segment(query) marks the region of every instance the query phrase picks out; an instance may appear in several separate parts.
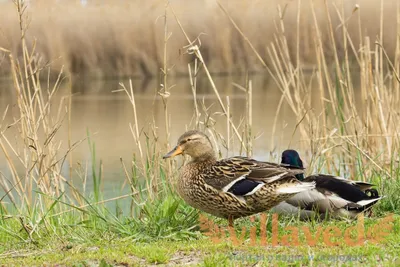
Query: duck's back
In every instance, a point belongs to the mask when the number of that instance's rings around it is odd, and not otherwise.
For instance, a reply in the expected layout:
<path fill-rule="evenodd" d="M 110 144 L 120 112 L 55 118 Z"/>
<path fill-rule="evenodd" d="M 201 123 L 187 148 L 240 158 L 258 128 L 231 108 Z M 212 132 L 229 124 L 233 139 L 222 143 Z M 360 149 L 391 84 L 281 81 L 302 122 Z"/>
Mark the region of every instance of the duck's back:
<path fill-rule="evenodd" d="M 224 160 L 211 162 L 197 162 L 193 161 L 182 167 L 178 184 L 178 191 L 182 198 L 189 204 L 194 207 L 220 217 L 240 217 L 249 215 L 270 209 L 270 208 L 298 192 L 312 188 L 314 184 L 308 183 L 300 183 L 294 176 L 295 172 L 273 163 L 261 162 L 243 157 L 233 157 Z"/>

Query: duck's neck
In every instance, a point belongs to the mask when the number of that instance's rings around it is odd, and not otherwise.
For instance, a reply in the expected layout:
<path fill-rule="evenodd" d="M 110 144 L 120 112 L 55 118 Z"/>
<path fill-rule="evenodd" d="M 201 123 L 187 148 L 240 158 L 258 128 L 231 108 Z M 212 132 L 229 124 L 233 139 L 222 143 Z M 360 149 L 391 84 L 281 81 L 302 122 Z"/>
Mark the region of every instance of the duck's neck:
<path fill-rule="evenodd" d="M 203 153 L 203 154 L 195 158 L 192 158 L 192 163 L 213 163 L 217 160 L 215 155 L 214 152 L 206 152 L 208 153 Z"/>

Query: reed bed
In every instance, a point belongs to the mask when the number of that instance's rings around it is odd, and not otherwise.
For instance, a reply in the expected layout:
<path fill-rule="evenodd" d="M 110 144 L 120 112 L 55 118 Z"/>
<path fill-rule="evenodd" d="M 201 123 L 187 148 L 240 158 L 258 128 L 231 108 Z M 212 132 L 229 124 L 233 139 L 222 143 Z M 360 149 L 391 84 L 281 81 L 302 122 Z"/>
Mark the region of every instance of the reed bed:
<path fill-rule="evenodd" d="M 178 162 L 162 161 L 161 157 L 170 147 L 169 133 L 173 124 L 168 111 L 168 97 L 175 92 L 168 76 L 180 70 L 171 51 L 180 51 L 188 61 L 181 73 L 188 72 L 194 105 L 193 120 L 187 123 L 188 127 L 204 130 L 211 138 L 221 158 L 230 154 L 234 145 L 240 146 L 240 154 L 251 156 L 254 149 L 252 144 L 257 135 L 252 132 L 252 108 L 254 87 L 250 78 L 243 84 L 234 84 L 245 94 L 246 110 L 239 124 L 233 122 L 229 96 L 222 98 L 213 78 L 212 70 L 220 69 L 227 72 L 258 68 L 267 72 L 282 91 L 281 102 L 286 101 L 292 109 L 297 122 L 293 135 L 299 135 L 302 141 L 299 145 L 306 154 L 308 172 L 321 171 L 339 174 L 356 179 L 376 182 L 387 198 L 381 201 L 378 211 L 400 213 L 400 198 L 396 192 L 400 189 L 399 167 L 399 74 L 400 42 L 398 10 L 389 30 L 397 29 L 392 37 L 393 51 L 385 47 L 385 5 L 380 2 L 377 38 L 367 37 L 361 23 L 353 30 L 352 20 L 362 21 L 364 11 L 359 7 L 350 11 L 344 6 L 328 3 L 310 4 L 309 9 L 298 8 L 290 21 L 290 6 L 278 8 L 271 42 L 253 38 L 257 34 L 253 30 L 246 31 L 247 10 L 262 10 L 245 2 L 237 3 L 244 5 L 240 16 L 228 5 L 202 7 L 198 16 L 213 14 L 208 8 L 220 14 L 213 19 L 226 23 L 224 28 L 242 44 L 233 46 L 244 55 L 231 50 L 223 62 L 218 61 L 222 51 L 212 53 L 204 39 L 210 38 L 216 44 L 209 47 L 217 48 L 227 40 L 217 31 L 219 24 L 215 24 L 215 35 L 198 36 L 203 31 L 189 21 L 196 18 L 167 2 L 160 11 L 164 16 L 160 33 L 154 32 L 153 38 L 161 38 L 157 48 L 153 48 L 159 59 L 153 64 L 159 69 L 161 85 L 154 94 L 163 100 L 165 124 L 162 130 L 153 121 L 141 126 L 138 122 L 134 88 L 131 83 L 123 84 L 114 93 L 125 94 L 132 106 L 132 124 L 128 125 L 138 152 L 128 161 L 121 159 L 121 166 L 131 193 L 103 200 L 101 189 L 103 168 L 96 155 L 90 132 L 80 140 L 58 140 L 57 132 L 63 124 L 70 125 L 71 93 L 55 104 L 54 97 L 61 81 L 70 77 L 61 71 L 54 82 L 48 77 L 47 87 L 43 88 L 38 81 L 50 69 L 58 69 L 56 61 L 42 69 L 47 53 L 40 51 L 40 39 L 31 42 L 31 28 L 35 31 L 35 19 L 26 29 L 29 14 L 36 6 L 24 9 L 24 1 L 16 1 L 18 24 L 20 29 L 18 51 L 3 49 L 9 61 L 19 113 L 14 122 L 0 127 L 0 146 L 7 159 L 11 175 L 0 174 L 0 185 L 5 193 L 0 200 L 0 230 L 6 234 L 0 236 L 1 240 L 9 243 L 15 240 L 37 244 L 45 237 L 63 241 L 67 239 L 82 241 L 87 235 L 86 231 L 97 238 L 111 240 L 120 236 L 139 241 L 149 241 L 162 238 L 178 240 L 196 238 L 197 212 L 184 204 L 174 193 L 173 184 Z M 205 76 L 217 99 L 212 108 L 196 96 L 198 89 L 198 78 L 200 74 Z M 89 167 L 74 165 L 73 149 L 83 142 L 89 143 L 92 161 Z M 125 198 L 130 199 L 130 213 L 125 214 L 107 209 L 104 204 Z M 93 189 L 87 194 L 74 184 L 70 176 L 73 171 L 80 173 L 83 185 L 89 179 L 93 181 Z M 96 42 L 88 42 L 87 46 L 94 54 L 89 53 L 79 42 L 86 39 L 82 36 L 70 42 L 80 46 L 79 55 L 92 56 L 97 64 Z M 295 21 L 303 22 L 307 20 L 313 33 L 303 38 L 302 24 L 294 28 L 294 42 L 287 31 Z M 9 127 L 17 127 L 19 134 L 14 137 L 23 147 L 16 149 L 7 132 Z M 218 132 L 215 127 L 217 115 L 225 118 L 226 132 Z M 309 55 L 315 68 L 308 73 L 301 67 Z M 245 67 L 230 69 L 226 63 L 232 58 L 232 67 L 240 60 L 246 60 Z M 281 108 L 277 108 L 275 122 L 280 119 Z M 61 142 L 68 142 L 68 149 L 61 150 Z M 63 57 L 68 72 L 72 72 L 67 59 Z M 54 11 L 55 20 L 65 17 Z M 88 10 L 95 10 L 101 7 L 88 5 Z M 23 173 L 16 171 L 17 164 L 22 166 Z M 130 66 L 120 65 L 130 74 Z M 303 41 L 309 42 L 308 50 L 303 47 Z M 314 100 L 319 103 L 318 108 L 312 108 Z M 116 6 L 104 9 L 105 15 Z M 130 37 L 121 30 L 118 36 Z M 11 154 L 17 157 L 17 163 L 10 158 Z M 65 164 L 69 164 L 69 172 L 65 172 Z M 75 14 L 85 8 L 78 6 Z M 119 15 L 120 20 L 132 18 Z M 356 102 L 361 102 L 361 108 L 356 108 Z M 269 126 L 278 131 L 276 124 Z M 354 75 L 354 65 L 359 73 Z M 248 19 L 250 25 L 255 21 Z M 105 21 L 106 15 L 100 18 Z"/>
<path fill-rule="evenodd" d="M 51 62 L 51 68 L 57 73 L 64 65 L 64 72 L 70 74 L 105 76 L 158 76 L 160 67 L 163 63 L 163 50 L 164 28 L 163 19 L 165 3 L 161 0 L 139 1 L 90 1 L 84 6 L 78 1 L 39 1 L 31 1 L 27 9 L 29 28 L 26 38 L 27 44 L 30 48 L 35 47 L 41 58 L 40 67 Z M 369 38 L 373 42 L 379 38 L 390 59 L 394 59 L 396 51 L 397 16 L 398 0 L 377 1 L 373 0 L 349 1 L 312 1 L 308 0 L 290 1 L 265 1 L 221 0 L 220 2 L 232 18 L 245 34 L 268 67 L 273 64 L 268 54 L 268 48 L 278 35 L 284 35 L 287 41 L 287 54 L 296 65 L 305 68 L 312 68 L 318 64 L 315 52 L 318 45 L 322 45 L 326 64 L 335 64 L 334 54 L 338 54 L 340 62 L 356 63 L 356 51 L 348 50 L 348 58 L 345 58 L 344 35 L 340 32 L 344 24 L 356 50 L 363 45 L 365 38 Z M 235 29 L 216 1 L 210 0 L 192 1 L 176 0 L 170 2 L 190 38 L 200 37 L 203 58 L 207 61 L 211 73 L 237 73 L 247 71 L 263 72 L 264 67 L 253 53 L 247 43 Z M 11 51 L 16 59 L 21 56 L 18 19 L 14 14 L 14 5 L 9 1 L 0 4 L 0 46 Z M 183 54 L 181 49 L 186 41 L 177 24 L 171 17 L 168 31 L 172 34 L 168 44 L 167 57 L 171 60 L 172 74 L 188 74 L 186 63 L 193 61 L 193 57 Z M 10 63 L 4 59 L 5 54 L 0 55 L 0 70 L 2 74 L 10 74 Z M 316 25 L 320 30 L 318 34 L 319 44 L 312 41 L 317 36 Z M 344 17 L 337 15 L 337 8 Z M 327 13 L 332 18 L 327 21 Z M 380 21 L 384 27 L 381 32 Z M 332 34 L 335 42 L 331 42 Z M 281 27 L 281 21 L 286 26 Z"/>

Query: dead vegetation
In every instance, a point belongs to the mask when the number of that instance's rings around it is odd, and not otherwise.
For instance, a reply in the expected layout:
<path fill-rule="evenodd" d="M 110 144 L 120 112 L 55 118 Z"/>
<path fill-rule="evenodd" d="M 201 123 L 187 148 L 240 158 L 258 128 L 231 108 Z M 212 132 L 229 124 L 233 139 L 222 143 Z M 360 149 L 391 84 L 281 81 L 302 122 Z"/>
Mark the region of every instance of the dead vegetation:
<path fill-rule="evenodd" d="M 51 68 L 57 73 L 65 64 L 65 72 L 73 74 L 103 76 L 125 75 L 134 76 L 157 76 L 163 63 L 164 27 L 163 19 L 165 4 L 164 0 L 134 1 L 90 1 L 84 6 L 77 1 L 68 1 L 38 0 L 31 3 L 27 9 L 29 28 L 26 38 L 29 49 L 34 46 L 41 59 L 40 64 L 51 62 Z M 265 1 L 221 0 L 220 2 L 269 67 L 273 64 L 268 54 L 268 46 L 282 35 L 286 37 L 288 49 L 286 56 L 303 67 L 313 67 L 318 64 L 315 52 L 318 45 L 322 45 L 328 65 L 334 63 L 336 54 L 341 62 L 345 61 L 343 26 L 346 26 L 348 36 L 353 42 L 354 50 L 349 53 L 349 64 L 354 63 L 357 58 L 353 51 L 358 51 L 367 37 L 372 43 L 378 39 L 385 49 L 389 58 L 394 59 L 396 49 L 397 15 L 397 0 L 378 1 L 373 0 L 353 1 L 329 1 L 326 8 L 324 1 L 299 0 L 295 1 Z M 247 42 L 236 30 L 216 2 L 211 0 L 189 1 L 180 0 L 170 2 L 191 40 L 200 35 L 202 54 L 212 73 L 235 73 L 247 71 L 263 71 L 264 67 L 252 52 Z M 0 3 L 0 46 L 11 51 L 15 58 L 20 58 L 20 33 L 14 3 Z M 181 48 L 187 43 L 176 22 L 169 16 L 169 30 L 172 34 L 168 41 L 168 58 L 173 65 L 170 74 L 187 74 L 187 63 L 193 60 L 192 56 L 183 54 Z M 6 58 L 6 53 L 0 52 L 0 73 L 10 75 L 10 66 Z M 316 33 L 316 24 L 320 28 L 320 32 Z M 329 13 L 331 21 L 326 20 Z M 330 40 L 333 33 L 334 43 Z M 380 30 L 383 24 L 384 30 Z"/>

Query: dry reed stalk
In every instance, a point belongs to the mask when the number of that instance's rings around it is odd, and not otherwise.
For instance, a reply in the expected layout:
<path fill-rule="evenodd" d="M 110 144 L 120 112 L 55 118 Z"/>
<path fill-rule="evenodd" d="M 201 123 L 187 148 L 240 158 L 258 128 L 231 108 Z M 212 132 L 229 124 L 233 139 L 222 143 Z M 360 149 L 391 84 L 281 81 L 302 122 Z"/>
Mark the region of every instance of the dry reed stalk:
<path fill-rule="evenodd" d="M 120 82 L 122 89 L 114 91 L 112 92 L 124 91 L 127 95 L 132 105 L 134 117 L 134 129 L 130 124 L 131 131 L 135 142 L 139 149 L 139 160 L 141 163 L 141 173 L 140 177 L 144 177 L 146 182 L 146 187 L 147 193 L 152 200 L 158 191 L 160 175 L 160 169 L 156 166 L 165 164 L 158 161 L 154 161 L 154 151 L 149 150 L 153 148 L 147 144 L 147 151 L 145 156 L 143 152 L 140 138 L 141 134 L 139 131 L 139 123 L 137 116 L 136 106 L 132 83 L 131 79 L 129 85 L 129 90 Z M 171 123 L 170 122 L 168 107 L 168 98 L 171 94 L 170 90 L 175 85 L 169 86 L 168 77 L 170 71 L 172 67 L 169 66 L 168 55 L 168 44 L 171 34 L 168 30 L 168 21 L 167 12 L 169 5 L 169 1 L 165 1 L 164 17 L 164 29 L 163 52 L 163 66 L 161 69 L 161 76 L 162 80 L 161 89 L 157 92 L 163 102 L 165 127 L 166 141 L 163 152 L 170 149 L 169 141 Z M 192 91 L 194 96 L 195 106 L 197 107 L 196 96 L 196 90 L 197 62 L 195 64 L 195 78 L 191 78 Z M 158 138 L 155 124 L 153 120 L 153 124 L 150 125 L 153 136 L 153 142 L 150 142 L 156 147 Z M 136 185 L 132 183 L 130 176 L 124 166 L 126 179 L 129 183 L 133 193 L 137 193 Z M 170 178 L 173 177 L 172 172 L 172 161 L 167 161 L 166 177 Z M 196 124 L 198 124 L 199 113 L 198 108 L 196 111 Z M 146 132 L 142 131 L 146 138 L 150 139 Z M 161 158 L 159 154 L 156 154 L 157 158 Z M 135 161 L 131 162 L 137 167 Z M 131 210 L 132 210 L 133 203 L 132 201 Z"/>
<path fill-rule="evenodd" d="M 246 124 L 247 132 L 246 130 L 247 142 L 247 155 L 248 157 L 252 157 L 253 151 L 253 145 L 252 147 L 253 140 L 252 125 L 253 127 L 252 117 L 252 113 L 253 107 L 252 102 L 253 104 L 253 93 L 252 82 L 250 79 L 248 82 L 246 93 Z"/>
<path fill-rule="evenodd" d="M 227 116 L 227 111 L 216 86 L 209 70 L 208 69 L 207 65 L 204 60 L 200 51 L 199 46 L 195 44 L 199 39 L 198 37 L 195 41 L 191 41 L 184 29 L 173 8 L 170 6 L 171 11 L 173 14 L 176 21 L 179 26 L 181 31 L 185 37 L 188 43 L 186 47 L 186 53 L 190 54 L 194 54 L 199 61 L 201 63 L 204 70 L 212 88 L 218 100 L 218 102 L 222 110 L 222 112 L 230 123 L 232 128 L 236 135 L 241 145 L 245 150 L 246 148 L 245 144 L 237 128 L 234 124 L 230 117 Z"/>
<path fill-rule="evenodd" d="M 195 60 L 193 73 L 190 64 L 188 64 L 189 76 L 190 83 L 192 91 L 193 98 L 195 110 L 194 113 L 195 111 L 194 117 L 195 115 L 195 125 L 196 129 L 199 129 L 200 119 L 201 114 L 198 107 L 197 100 L 197 72 L 198 74 L 197 60 Z"/>
<path fill-rule="evenodd" d="M 228 119 L 226 119 L 227 139 L 227 157 L 229 157 L 230 145 L 231 139 L 230 135 L 231 135 L 230 123 L 230 119 L 229 118 L 231 117 L 230 106 L 230 101 L 229 96 L 226 96 L 226 108 L 227 112 L 226 117 Z"/>
<path fill-rule="evenodd" d="M 5 156 L 11 172 L 11 178 L 1 177 L 0 183 L 7 191 L 6 195 L 21 214 L 37 211 L 39 220 L 33 222 L 32 230 L 29 235 L 37 228 L 40 220 L 44 218 L 52 205 L 55 198 L 68 199 L 64 194 L 67 180 L 62 173 L 63 164 L 68 155 L 82 140 L 73 144 L 69 141 L 68 150 L 62 153 L 62 142 L 57 140 L 56 135 L 68 114 L 70 105 L 65 103 L 66 97 L 61 98 L 60 103 L 55 103 L 54 98 L 64 77 L 61 71 L 57 76 L 53 84 L 47 83 L 47 88 L 43 88 L 39 80 L 40 72 L 48 65 L 42 63 L 35 51 L 36 42 L 30 47 L 26 39 L 29 25 L 27 14 L 27 8 L 23 0 L 14 1 L 19 21 L 20 37 L 22 58 L 18 59 L 9 53 L 12 76 L 17 99 L 17 109 L 20 116 L 4 130 L 0 130 L 0 145 Z M 10 143 L 7 129 L 11 127 L 18 127 L 17 144 Z M 16 164 L 21 164 L 24 173 L 17 172 Z M 56 116 L 51 115 L 58 105 Z M 63 210 L 62 206 L 58 206 L 57 210 Z M 17 194 L 19 202 L 15 201 Z M 40 194 L 33 194 L 37 190 Z M 74 199 L 79 203 L 81 199 Z"/>
<path fill-rule="evenodd" d="M 168 76 L 170 69 L 168 65 L 168 56 L 167 51 L 168 53 L 167 47 L 168 41 L 172 34 L 168 30 L 168 21 L 167 12 L 169 4 L 169 0 L 165 0 L 164 21 L 164 26 L 163 61 L 163 68 L 161 69 L 163 80 L 163 84 L 161 84 L 160 96 L 162 97 L 164 108 L 165 129 L 166 139 L 166 144 L 165 148 L 168 152 L 170 149 L 169 139 L 170 135 L 170 126 L 171 128 L 168 109 L 168 98 L 170 95 L 170 90 L 173 86 L 169 87 L 168 80 Z M 172 161 L 166 161 L 168 177 L 172 177 Z"/>
<path fill-rule="evenodd" d="M 136 197 L 141 193 L 145 192 L 149 189 L 146 188 L 139 192 L 139 191 L 134 192 L 111 198 L 96 202 L 88 204 L 81 205 L 77 206 L 69 204 L 72 208 L 50 215 L 49 217 L 57 217 L 61 215 L 66 213 L 71 212 L 78 210 L 81 210 L 87 207 L 90 207 L 118 200 L 130 197 Z"/>
<path fill-rule="evenodd" d="M 132 107 L 134 124 L 129 124 L 129 127 L 132 134 L 133 139 L 139 151 L 139 160 L 142 166 L 137 166 L 136 161 L 132 161 L 132 164 L 142 172 L 140 176 L 145 178 L 146 186 L 147 190 L 148 189 L 152 188 L 151 181 L 153 176 L 146 173 L 146 160 L 147 156 L 145 156 L 143 151 L 142 144 L 140 139 L 141 135 L 139 129 L 139 123 L 137 113 L 135 97 L 131 78 L 129 81 L 129 89 L 122 83 L 120 83 L 121 89 L 112 91 L 114 93 L 123 91 L 127 95 Z M 123 165 L 126 175 L 126 179 L 130 185 L 131 190 L 133 193 L 137 193 L 136 185 L 131 180 L 132 176 L 128 175 L 125 166 L 123 162 L 121 161 Z M 154 197 L 152 190 L 149 190 L 149 194 L 150 198 Z"/>

